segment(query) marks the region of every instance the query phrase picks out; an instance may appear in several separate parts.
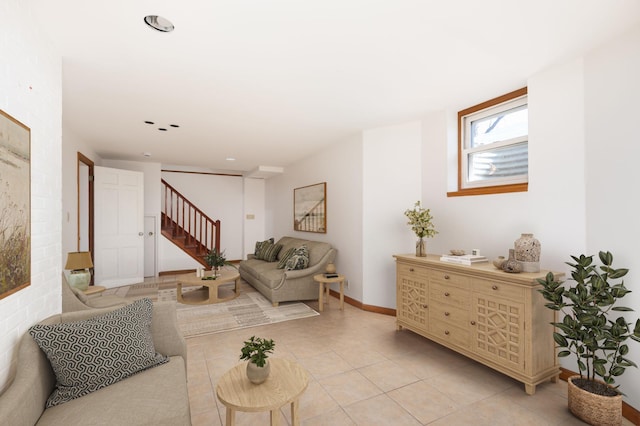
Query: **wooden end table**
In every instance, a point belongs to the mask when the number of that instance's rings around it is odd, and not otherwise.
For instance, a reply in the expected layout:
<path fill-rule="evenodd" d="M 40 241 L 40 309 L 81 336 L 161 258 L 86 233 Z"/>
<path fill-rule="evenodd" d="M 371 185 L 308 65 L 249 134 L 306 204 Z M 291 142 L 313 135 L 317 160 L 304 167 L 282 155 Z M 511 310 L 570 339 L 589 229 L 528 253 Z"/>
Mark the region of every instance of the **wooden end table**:
<path fill-rule="evenodd" d="M 306 390 L 309 381 L 307 372 L 297 363 L 286 359 L 274 358 L 269 358 L 271 372 L 266 381 L 257 385 L 250 382 L 246 375 L 246 363 L 239 364 L 228 371 L 220 378 L 216 386 L 216 394 L 218 398 L 226 408 L 226 426 L 235 426 L 235 411 L 252 412 L 270 411 L 270 426 L 280 426 L 280 408 L 287 404 L 291 403 L 291 418 L 292 426 L 299 426 L 300 422 L 299 415 L 299 397 Z"/>
<path fill-rule="evenodd" d="M 89 295 L 98 294 L 104 292 L 107 288 L 103 286 L 94 285 L 90 285 L 86 290 L 83 290 L 83 293 L 88 296 Z"/>
<path fill-rule="evenodd" d="M 313 277 L 314 281 L 319 282 L 319 311 L 323 313 L 323 296 L 326 287 L 326 298 L 328 303 L 329 299 L 330 289 L 330 283 L 340 283 L 340 309 L 344 311 L 344 288 L 345 276 L 341 274 L 336 274 L 339 276 L 331 278 L 327 278 L 324 274 L 318 274 Z"/>
<path fill-rule="evenodd" d="M 177 301 L 184 304 L 200 305 L 205 304 L 212 304 L 227 301 L 236 298 L 239 294 L 239 286 L 240 276 L 238 271 L 234 270 L 223 270 L 215 280 L 204 280 L 200 277 L 197 277 L 195 273 L 181 275 L 176 278 L 177 282 Z M 200 299 L 189 293 L 183 294 L 182 289 L 183 284 L 193 286 L 201 286 L 209 288 L 205 299 Z M 235 281 L 234 291 L 232 295 L 228 297 L 222 298 L 218 297 L 219 287 L 222 285 L 230 282 Z M 209 271 L 205 271 L 205 277 L 210 276 L 213 274 Z"/>

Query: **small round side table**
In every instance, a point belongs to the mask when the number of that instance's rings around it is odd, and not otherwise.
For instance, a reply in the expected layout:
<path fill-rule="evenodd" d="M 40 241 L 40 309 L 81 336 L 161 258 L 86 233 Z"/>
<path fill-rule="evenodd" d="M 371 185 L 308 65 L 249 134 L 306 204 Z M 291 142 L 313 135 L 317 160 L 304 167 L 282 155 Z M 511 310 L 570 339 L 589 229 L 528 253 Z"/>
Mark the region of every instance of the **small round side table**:
<path fill-rule="evenodd" d="M 220 378 L 216 387 L 216 394 L 218 398 L 226 407 L 226 426 L 235 426 L 235 411 L 251 412 L 270 411 L 270 422 L 272 426 L 280 426 L 280 408 L 287 404 L 291 404 L 291 422 L 293 426 L 299 426 L 300 422 L 299 415 L 299 397 L 306 390 L 309 381 L 307 372 L 299 364 L 290 360 L 270 357 L 269 361 L 271 365 L 271 373 L 265 382 L 258 385 L 251 383 L 246 375 L 246 363 L 240 363 L 228 371 Z"/>
<path fill-rule="evenodd" d="M 326 287 L 326 292 L 327 304 L 329 300 L 330 284 L 333 283 L 340 283 L 340 309 L 344 311 L 344 288 L 345 276 L 341 274 L 335 274 L 338 276 L 329 278 L 322 274 L 318 274 L 313 277 L 314 281 L 319 282 L 319 311 L 323 313 L 323 304 L 324 306 L 323 296 Z"/>

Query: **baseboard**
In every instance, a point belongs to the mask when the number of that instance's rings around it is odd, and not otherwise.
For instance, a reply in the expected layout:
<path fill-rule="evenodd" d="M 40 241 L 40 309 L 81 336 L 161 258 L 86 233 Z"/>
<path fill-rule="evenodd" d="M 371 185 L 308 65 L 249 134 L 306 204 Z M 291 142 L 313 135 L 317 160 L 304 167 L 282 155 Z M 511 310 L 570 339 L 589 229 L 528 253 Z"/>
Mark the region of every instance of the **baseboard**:
<path fill-rule="evenodd" d="M 622 404 L 622 411 L 623 417 L 630 421 L 635 425 L 640 425 L 640 412 L 636 409 L 623 401 Z M 559 378 L 566 381 L 571 377 L 580 374 L 561 367 L 560 372 Z"/>
<path fill-rule="evenodd" d="M 345 295 L 344 298 L 345 303 L 349 304 L 362 310 L 392 316 L 396 316 L 396 311 L 395 309 L 380 307 L 372 305 L 366 305 L 359 301 L 351 298 Z M 330 289 L 330 295 L 334 297 L 339 298 L 341 293 L 332 289 Z"/>

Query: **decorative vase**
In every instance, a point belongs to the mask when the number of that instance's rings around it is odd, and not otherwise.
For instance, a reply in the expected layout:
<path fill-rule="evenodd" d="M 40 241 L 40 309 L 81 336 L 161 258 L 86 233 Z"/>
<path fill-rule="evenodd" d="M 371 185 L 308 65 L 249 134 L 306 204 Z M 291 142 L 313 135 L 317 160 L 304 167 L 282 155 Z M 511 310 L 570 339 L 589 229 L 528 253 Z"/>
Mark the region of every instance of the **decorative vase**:
<path fill-rule="evenodd" d="M 270 373 L 270 364 L 268 360 L 265 360 L 265 365 L 262 367 L 257 366 L 256 364 L 250 361 L 247 364 L 246 373 L 248 378 L 252 383 L 256 384 L 260 384 L 264 382 L 268 377 Z"/>
<path fill-rule="evenodd" d="M 574 381 L 581 380 L 580 376 L 573 376 L 568 379 L 568 405 L 569 409 L 573 415 L 592 425 L 611 426 L 620 426 L 622 423 L 622 394 L 615 392 L 615 396 L 607 396 L 595 394 L 585 390 L 575 384 Z M 608 386 L 602 382 L 596 381 L 604 386 Z"/>
<path fill-rule="evenodd" d="M 501 269 L 502 267 L 502 266 L 506 260 L 507 259 L 503 256 L 498 256 L 497 258 L 493 259 L 492 263 L 497 269 Z"/>
<path fill-rule="evenodd" d="M 513 273 L 517 273 L 521 272 L 521 267 L 520 262 L 518 262 L 515 258 L 515 250 L 513 249 L 509 249 L 509 258 L 504 262 L 503 263 L 501 269 L 506 272 Z"/>
<path fill-rule="evenodd" d="M 427 256 L 426 247 L 426 242 L 425 242 L 423 237 L 420 237 L 416 244 L 416 256 L 419 257 L 425 257 Z"/>
<path fill-rule="evenodd" d="M 520 238 L 517 239 L 514 244 L 515 252 L 515 259 L 521 263 L 521 270 L 524 272 L 539 272 L 540 270 L 539 264 L 541 249 L 540 242 L 530 233 L 523 233 Z"/>
<path fill-rule="evenodd" d="M 330 262 L 326 266 L 325 272 L 329 274 L 333 274 L 336 273 L 336 269 L 337 271 L 335 264 L 334 264 Z"/>

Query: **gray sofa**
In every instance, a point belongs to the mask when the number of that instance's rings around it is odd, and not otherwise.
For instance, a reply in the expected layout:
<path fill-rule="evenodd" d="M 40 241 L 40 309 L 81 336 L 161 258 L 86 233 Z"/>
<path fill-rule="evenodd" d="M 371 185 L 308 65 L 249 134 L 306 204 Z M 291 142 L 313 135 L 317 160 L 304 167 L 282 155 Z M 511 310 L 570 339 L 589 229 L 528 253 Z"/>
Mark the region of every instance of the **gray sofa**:
<path fill-rule="evenodd" d="M 186 343 L 178 328 L 175 305 L 171 303 L 155 303 L 153 307 L 151 329 L 153 341 L 157 352 L 170 357 L 168 362 L 133 375 L 116 383 L 70 401 L 45 409 L 45 404 L 57 381 L 48 358 L 28 332 L 21 339 L 17 355 L 17 368 L 15 377 L 9 386 L 0 396 L 0 424 L 15 426 L 50 425 L 191 425 L 186 370 Z M 56 324 L 84 320 L 114 310 L 110 309 L 85 310 L 55 315 L 44 320 L 40 324 Z"/>
<path fill-rule="evenodd" d="M 275 243 L 283 246 L 279 253 L 278 258 L 275 262 L 269 262 L 255 258 L 255 256 L 250 254 L 247 259 L 240 262 L 239 267 L 240 276 L 268 299 L 276 306 L 281 302 L 307 300 L 318 300 L 319 286 L 313 279 L 314 275 L 325 272 L 326 265 L 334 261 L 337 251 L 328 243 L 284 236 Z M 277 269 L 279 261 L 289 248 L 297 248 L 305 244 L 309 251 L 309 264 L 307 268 L 298 270 Z"/>

